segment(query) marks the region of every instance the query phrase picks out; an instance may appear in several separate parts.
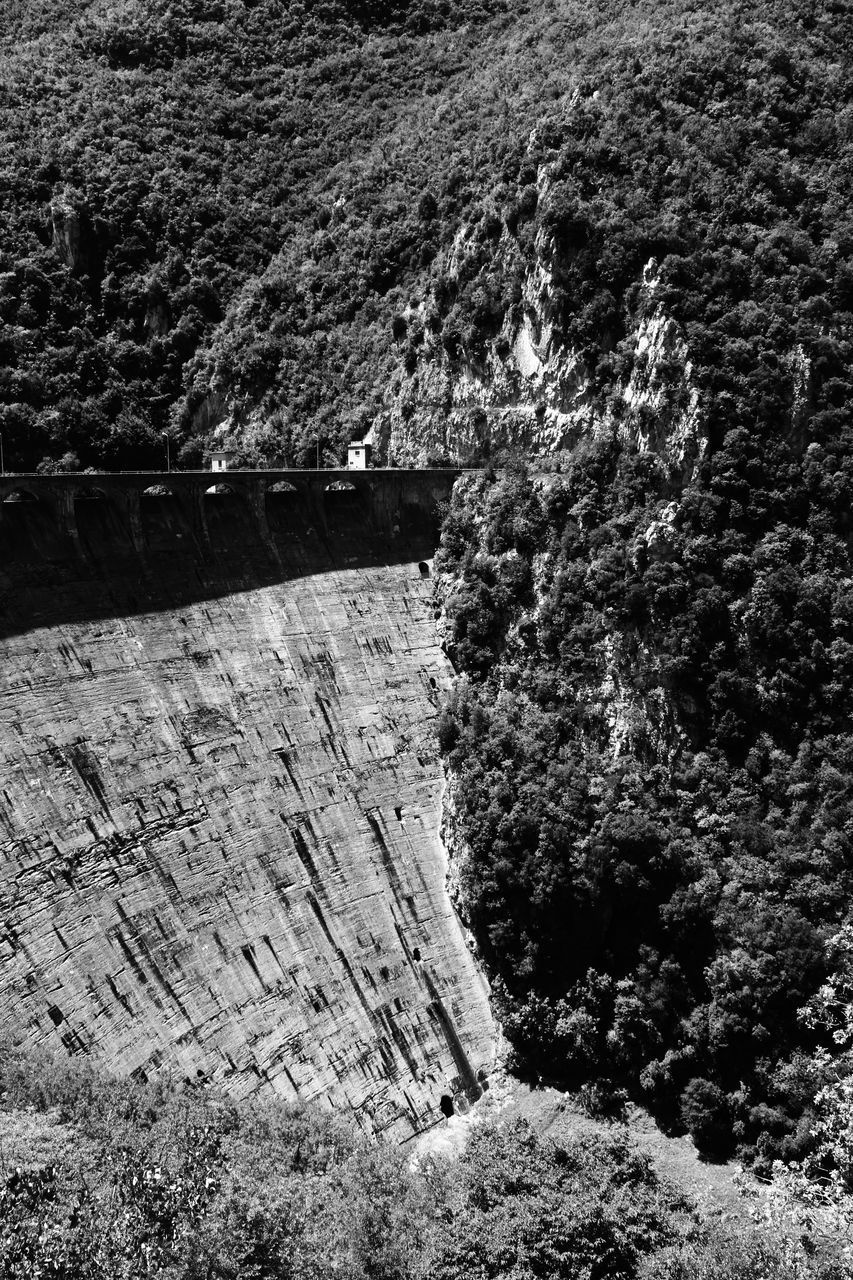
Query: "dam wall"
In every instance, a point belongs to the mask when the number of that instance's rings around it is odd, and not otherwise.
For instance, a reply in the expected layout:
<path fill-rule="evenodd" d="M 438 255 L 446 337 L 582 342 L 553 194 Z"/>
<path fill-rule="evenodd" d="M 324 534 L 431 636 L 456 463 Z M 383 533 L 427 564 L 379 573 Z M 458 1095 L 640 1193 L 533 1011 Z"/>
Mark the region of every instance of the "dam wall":
<path fill-rule="evenodd" d="M 113 1072 L 148 1078 L 160 1073 L 221 1085 L 236 1096 L 269 1093 L 351 1109 L 364 1129 L 405 1139 L 477 1094 L 493 1060 L 494 1032 L 484 985 L 448 899 L 439 829 L 443 778 L 433 733 L 437 702 L 451 675 L 436 636 L 429 560 L 436 543 L 436 503 L 449 496 L 453 474 L 401 473 L 374 482 L 319 473 L 322 479 L 192 476 L 2 478 L 0 485 L 0 1025 L 38 1044 L 92 1056 Z M 228 491 L 206 492 L 224 478 Z"/>

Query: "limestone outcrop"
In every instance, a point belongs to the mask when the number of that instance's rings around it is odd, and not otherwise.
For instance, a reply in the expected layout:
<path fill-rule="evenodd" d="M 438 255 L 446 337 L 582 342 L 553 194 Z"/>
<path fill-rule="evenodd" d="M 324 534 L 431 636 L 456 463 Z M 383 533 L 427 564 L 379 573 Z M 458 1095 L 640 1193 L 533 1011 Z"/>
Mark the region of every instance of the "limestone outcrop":
<path fill-rule="evenodd" d="M 433 730 L 437 699 L 451 673 L 436 636 L 427 532 L 372 526 L 355 493 L 335 493 L 322 531 L 293 493 L 268 494 L 262 538 L 253 515 L 234 495 L 207 496 L 204 545 L 175 497 L 146 495 L 135 532 L 103 499 L 79 498 L 72 541 L 45 502 L 4 502 L 0 512 L 0 1024 L 23 1029 L 31 1041 L 91 1055 L 116 1072 L 148 1077 L 162 1071 L 221 1084 L 239 1097 L 263 1091 L 352 1108 L 363 1127 L 405 1137 L 440 1118 L 442 1097 L 473 1098 L 492 1063 L 494 1036 L 486 989 L 445 890 L 446 858 L 439 834 L 443 780 Z"/>
<path fill-rule="evenodd" d="M 77 273 L 85 268 L 85 254 L 83 221 L 80 211 L 70 192 L 66 191 L 54 197 L 50 209 L 52 246 L 57 255 L 64 264 Z"/>
<path fill-rule="evenodd" d="M 373 421 L 367 438 L 380 455 L 408 465 L 424 465 L 429 458 L 468 463 L 505 451 L 545 457 L 571 449 L 583 438 L 615 434 L 660 457 L 675 479 L 687 480 L 707 447 L 702 411 L 685 334 L 660 301 L 659 263 L 650 258 L 637 282 L 637 305 L 621 343 L 605 327 L 599 335 L 603 351 L 614 357 L 618 345 L 622 368 L 606 396 L 584 350 L 566 339 L 564 323 L 566 247 L 560 248 L 546 221 L 532 238 L 521 240 L 504 222 L 495 241 L 484 230 L 485 223 L 461 226 L 443 264 L 443 284 L 451 293 L 467 277 L 500 291 L 503 316 L 499 332 L 470 346 L 462 333 L 449 350 L 447 334 L 437 320 L 442 310 L 434 294 L 412 298 L 400 316 L 400 333 L 417 333 L 418 344 L 397 342 L 398 366 L 389 384 L 385 406 Z M 537 204 L 547 209 L 554 192 L 548 165 L 540 167 L 536 187 Z"/>
<path fill-rule="evenodd" d="M 436 307 L 432 297 L 412 301 L 405 314 L 408 323 L 424 331 L 416 366 L 398 367 L 384 407 L 366 438 L 381 451 L 403 463 L 421 465 L 433 455 L 464 462 L 504 448 L 546 454 L 570 447 L 595 426 L 593 379 L 580 354 L 565 347 L 556 331 L 552 264 L 553 244 L 545 234 L 538 235 L 534 260 L 529 261 L 514 235 L 505 227 L 493 251 L 492 271 L 500 280 L 518 280 L 519 299 L 507 312 L 500 334 L 475 359 L 463 350 L 452 359 L 427 321 Z M 455 282 L 467 259 L 482 250 L 470 228 L 462 226 L 446 261 L 446 277 Z"/>

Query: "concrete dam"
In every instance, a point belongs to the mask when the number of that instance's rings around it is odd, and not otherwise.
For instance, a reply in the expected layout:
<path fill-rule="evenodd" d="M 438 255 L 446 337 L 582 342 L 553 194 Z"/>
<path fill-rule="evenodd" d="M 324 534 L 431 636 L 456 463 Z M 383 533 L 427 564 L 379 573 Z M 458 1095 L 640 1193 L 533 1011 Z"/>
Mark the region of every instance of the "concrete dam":
<path fill-rule="evenodd" d="M 143 1079 L 165 1072 L 243 1096 L 266 1093 L 351 1109 L 363 1128 L 405 1139 L 478 1094 L 492 1064 L 495 1036 L 485 986 L 445 890 L 446 856 L 439 836 L 443 775 L 433 734 L 437 702 L 452 673 L 437 640 L 430 575 L 438 504 L 450 495 L 454 472 L 363 472 L 4 476 L 0 487 L 0 1026 L 36 1044 L 91 1056 L 109 1070 Z"/>

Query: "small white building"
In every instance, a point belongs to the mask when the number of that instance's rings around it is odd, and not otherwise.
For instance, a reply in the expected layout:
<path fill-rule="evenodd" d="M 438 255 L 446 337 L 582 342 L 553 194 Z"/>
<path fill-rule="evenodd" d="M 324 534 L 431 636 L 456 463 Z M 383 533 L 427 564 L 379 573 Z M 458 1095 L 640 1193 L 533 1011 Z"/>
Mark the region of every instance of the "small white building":
<path fill-rule="evenodd" d="M 214 472 L 223 472 L 228 470 L 230 463 L 234 456 L 234 451 L 230 450 L 221 450 L 217 451 L 211 451 L 209 455 L 210 463 L 210 470 Z"/>
<path fill-rule="evenodd" d="M 350 443 L 348 450 L 348 469 L 365 469 L 369 466 L 370 459 L 371 445 L 359 441 Z"/>

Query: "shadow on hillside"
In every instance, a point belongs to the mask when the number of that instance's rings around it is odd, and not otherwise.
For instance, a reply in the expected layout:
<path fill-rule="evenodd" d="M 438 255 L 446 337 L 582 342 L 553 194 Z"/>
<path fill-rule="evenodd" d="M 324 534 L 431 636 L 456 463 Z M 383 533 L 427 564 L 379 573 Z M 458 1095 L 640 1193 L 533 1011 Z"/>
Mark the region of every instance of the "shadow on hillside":
<path fill-rule="evenodd" d="M 408 508 L 400 514 L 396 531 L 374 526 L 356 494 L 343 490 L 327 502 L 322 518 L 288 494 L 271 494 L 266 501 L 266 528 L 241 500 L 229 494 L 206 496 L 203 523 L 192 521 L 174 497 L 156 496 L 142 498 L 139 528 L 132 531 L 123 511 L 95 497 L 76 502 L 76 538 L 62 527 L 53 510 L 39 502 L 3 503 L 0 507 L 0 639 L 38 628 L 169 609 L 318 574 L 405 563 L 430 558 L 438 542 L 436 522 L 422 509 Z"/>

